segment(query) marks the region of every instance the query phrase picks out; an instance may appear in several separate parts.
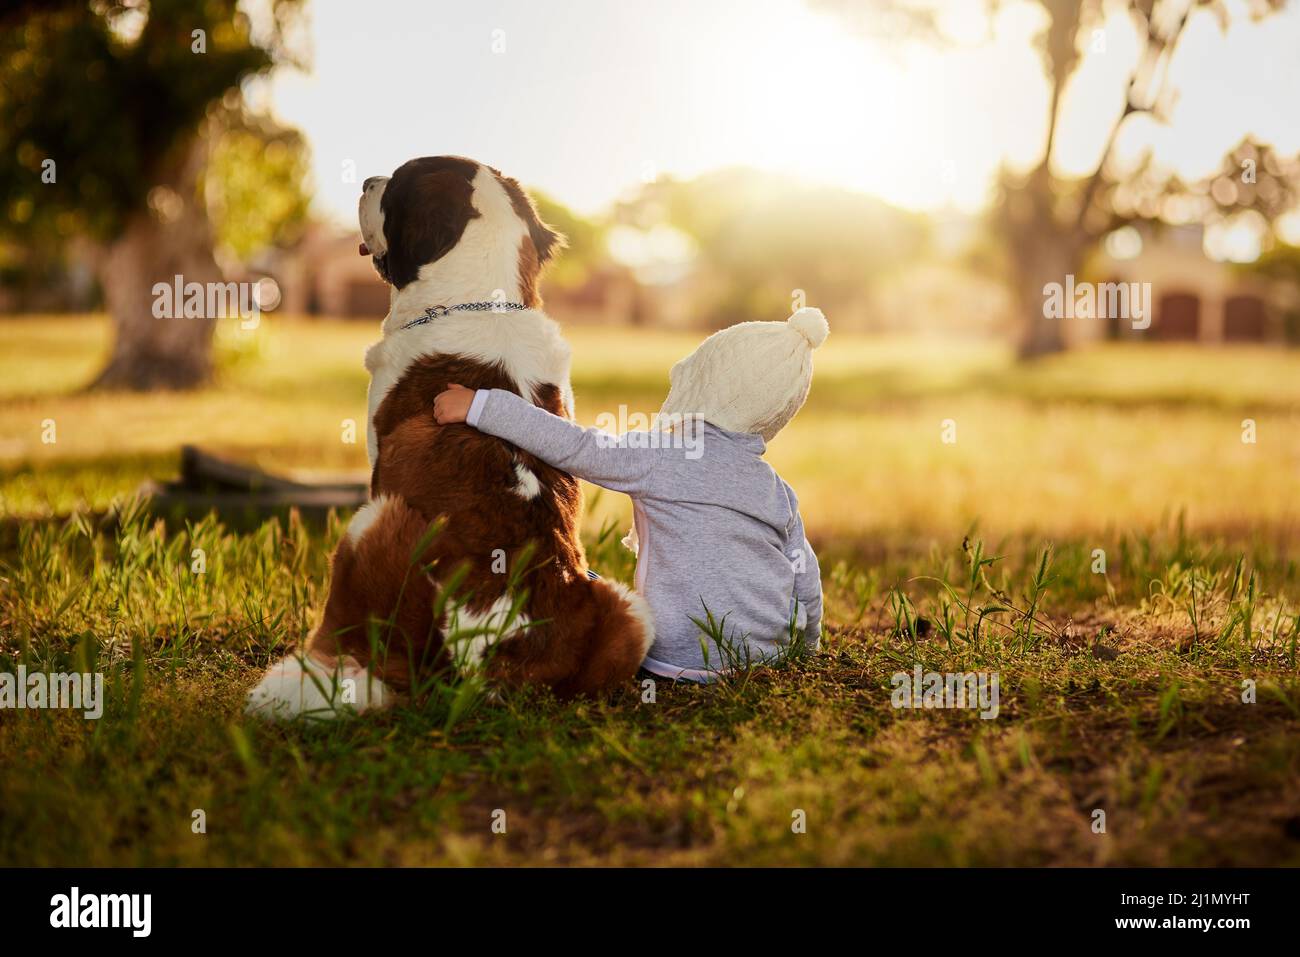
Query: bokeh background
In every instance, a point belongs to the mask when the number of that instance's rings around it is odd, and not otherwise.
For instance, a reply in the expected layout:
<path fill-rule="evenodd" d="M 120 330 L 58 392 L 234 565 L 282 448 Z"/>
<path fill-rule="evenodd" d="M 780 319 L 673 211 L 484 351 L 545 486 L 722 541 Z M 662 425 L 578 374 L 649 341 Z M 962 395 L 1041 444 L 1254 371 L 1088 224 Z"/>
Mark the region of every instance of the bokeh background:
<path fill-rule="evenodd" d="M 1300 863 L 1300 605 L 1300 350 L 1300 4 L 1238 0 L 720 0 L 489 2 L 273 0 L 10 0 L 0 14 L 0 673 L 104 673 L 104 720 L 53 708 L 0 715 L 0 864 L 49 865 L 751 864 L 1256 866 Z M 736 672 L 709 686 L 627 686 L 598 701 L 559 702 L 532 688 L 485 703 L 480 682 L 443 682 L 383 715 L 291 729 L 240 716 L 248 689 L 317 623 L 349 507 L 308 512 L 308 495 L 365 494 L 366 347 L 378 337 L 387 294 L 359 249 L 354 208 L 363 180 L 419 155 L 467 154 L 521 180 L 571 244 L 544 279 L 546 306 L 572 344 L 578 419 L 657 410 L 673 363 L 715 328 L 818 305 L 831 321 L 808 403 L 767 454 L 795 490 L 822 569 L 826 615 L 820 655 Z M 964 708 L 896 708 L 891 676 L 915 671 L 1000 676 L 999 720 Z M 1049 318 L 1047 288 L 1071 283 L 1149 283 L 1149 318 Z M 155 283 L 255 283 L 264 312 L 155 319 Z M 590 489 L 583 536 L 590 562 L 608 579 L 631 579 L 626 499 Z M 321 486 L 274 491 L 286 521 L 248 520 L 249 494 L 191 484 L 195 463 L 248 484 L 247 466 Z M 138 489 L 179 475 L 181 487 L 145 501 Z M 202 510 L 181 522 L 163 507 L 184 499 Z"/>
<path fill-rule="evenodd" d="M 990 534 L 1082 535 L 1178 524 L 1216 534 L 1289 539 L 1297 528 L 1300 301 L 1300 6 L 1278 2 L 789 0 L 631 3 L 274 2 L 57 1 L 7 5 L 0 31 L 0 511 L 12 520 L 107 508 L 149 479 L 175 475 L 183 442 L 268 470 L 316 480 L 365 472 L 363 348 L 376 338 L 388 295 L 357 247 L 355 204 L 361 181 L 419 155 L 468 154 L 520 179 L 571 245 L 547 276 L 542 294 L 573 345 L 578 418 L 658 408 L 671 364 L 711 330 L 748 319 L 781 319 L 802 302 L 822 307 L 832 324 L 808 407 L 772 445 L 769 458 L 799 491 L 813 536 L 868 548 L 980 530 Z M 152 287 L 179 274 L 187 281 L 257 282 L 266 309 L 254 329 L 237 316 L 155 320 Z M 1150 282 L 1153 321 L 1044 317 L 1045 284 Z M 626 503 L 604 495 L 588 523 L 626 516 Z"/>

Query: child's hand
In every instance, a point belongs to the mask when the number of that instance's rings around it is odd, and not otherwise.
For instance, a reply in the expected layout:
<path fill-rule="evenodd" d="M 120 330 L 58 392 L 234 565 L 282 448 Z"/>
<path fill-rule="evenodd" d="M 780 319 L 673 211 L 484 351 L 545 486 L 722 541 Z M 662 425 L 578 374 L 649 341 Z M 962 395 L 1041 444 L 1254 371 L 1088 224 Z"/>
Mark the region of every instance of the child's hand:
<path fill-rule="evenodd" d="M 457 384 L 450 384 L 447 389 L 436 397 L 434 410 L 436 421 L 441 424 L 465 423 L 467 414 L 476 394 L 476 390 L 469 389 Z"/>

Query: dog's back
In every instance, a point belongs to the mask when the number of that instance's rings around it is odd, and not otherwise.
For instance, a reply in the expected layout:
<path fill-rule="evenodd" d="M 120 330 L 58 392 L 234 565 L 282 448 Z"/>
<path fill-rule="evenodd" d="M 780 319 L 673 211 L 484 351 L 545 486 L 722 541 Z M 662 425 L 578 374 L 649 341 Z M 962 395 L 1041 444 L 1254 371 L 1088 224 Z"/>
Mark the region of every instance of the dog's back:
<path fill-rule="evenodd" d="M 648 609 L 640 598 L 616 582 L 590 580 L 579 536 L 581 491 L 575 478 L 494 437 L 464 425 L 438 426 L 433 416 L 433 398 L 449 384 L 514 391 L 557 415 L 572 415 L 568 349 L 557 326 L 539 310 L 536 273 L 560 241 L 541 221 L 518 185 L 490 168 L 459 158 L 440 157 L 409 162 L 381 184 L 368 179 L 360 208 L 364 247 L 395 291 L 383 338 L 366 356 L 372 374 L 368 447 L 372 462 L 371 502 L 355 515 L 333 558 L 331 584 L 322 622 L 300 655 L 273 668 L 249 699 L 253 709 L 276 714 L 299 714 L 310 696 L 302 692 L 304 670 L 329 696 L 340 674 L 365 681 L 367 696 L 357 704 L 387 703 L 419 688 L 423 678 L 455 666 L 477 668 L 486 656 L 488 678 L 502 684 L 544 683 L 563 696 L 597 692 L 632 678 L 653 636 Z"/>

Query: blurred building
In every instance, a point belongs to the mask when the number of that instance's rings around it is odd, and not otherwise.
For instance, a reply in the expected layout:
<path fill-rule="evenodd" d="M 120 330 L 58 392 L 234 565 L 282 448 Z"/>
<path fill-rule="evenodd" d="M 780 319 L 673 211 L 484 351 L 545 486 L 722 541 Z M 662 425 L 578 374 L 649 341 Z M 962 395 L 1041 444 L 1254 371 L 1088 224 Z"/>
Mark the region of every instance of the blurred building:
<path fill-rule="evenodd" d="M 1289 306 L 1285 289 L 1232 263 L 1216 261 L 1205 254 L 1204 229 L 1199 225 L 1129 230 L 1139 240 L 1131 245 L 1109 243 L 1089 272 L 1099 282 L 1151 283 L 1153 315 L 1150 329 L 1134 330 L 1130 321 L 1112 319 L 1092 324 L 1094 336 L 1207 343 L 1238 342 L 1283 342 L 1286 337 L 1284 314 Z"/>
<path fill-rule="evenodd" d="M 592 268 L 576 283 L 558 283 L 543 273 L 542 292 L 546 313 L 564 323 L 606 325 L 651 325 L 660 324 L 656 300 L 643 289 L 628 270 L 616 264 Z"/>
<path fill-rule="evenodd" d="M 377 275 L 370 257 L 359 254 L 358 233 L 319 223 L 312 223 L 307 227 L 301 240 L 290 249 L 274 251 L 257 264 L 279 284 L 282 299 L 279 311 L 286 314 L 381 318 L 387 314 L 389 305 L 388 287 Z"/>

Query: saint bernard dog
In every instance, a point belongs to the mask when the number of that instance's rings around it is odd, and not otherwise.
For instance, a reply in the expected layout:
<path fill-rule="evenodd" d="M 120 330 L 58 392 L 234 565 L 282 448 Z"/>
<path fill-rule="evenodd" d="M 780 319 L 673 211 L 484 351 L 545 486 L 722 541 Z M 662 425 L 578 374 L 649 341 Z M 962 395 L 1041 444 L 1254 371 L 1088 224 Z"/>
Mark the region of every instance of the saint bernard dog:
<path fill-rule="evenodd" d="M 478 668 L 491 686 L 546 685 L 562 698 L 597 693 L 633 678 L 654 633 L 645 601 L 619 583 L 590 576 L 578 529 L 582 501 L 578 480 L 501 440 L 462 424 L 439 426 L 433 416 L 434 398 L 450 384 L 511 390 L 559 416 L 573 416 L 569 348 L 556 324 L 541 311 L 538 273 L 564 242 L 541 218 L 520 184 L 491 167 L 457 156 L 412 159 L 389 176 L 366 179 L 359 204 L 361 248 L 390 287 L 390 311 L 365 361 L 371 374 L 367 446 L 371 469 L 370 501 L 356 512 L 334 554 L 322 620 L 302 649 L 272 666 L 248 697 L 249 713 L 287 718 L 385 706 L 419 693 L 431 678 Z"/>

